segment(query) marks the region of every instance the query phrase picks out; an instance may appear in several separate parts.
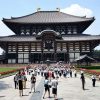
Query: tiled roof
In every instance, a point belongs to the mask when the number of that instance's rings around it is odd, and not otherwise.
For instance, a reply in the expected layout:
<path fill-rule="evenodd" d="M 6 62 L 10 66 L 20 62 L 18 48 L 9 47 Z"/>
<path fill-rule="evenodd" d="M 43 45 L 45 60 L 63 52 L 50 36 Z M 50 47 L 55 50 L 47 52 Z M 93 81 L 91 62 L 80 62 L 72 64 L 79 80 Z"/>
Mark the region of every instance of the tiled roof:
<path fill-rule="evenodd" d="M 3 21 L 6 22 L 22 23 L 64 23 L 77 22 L 92 21 L 94 20 L 94 17 L 89 18 L 76 16 L 70 15 L 62 12 L 56 11 L 37 11 L 39 12 L 35 12 L 35 13 L 20 17 L 15 17 L 17 18 L 12 17 L 11 19 L 5 19 L 4 17 Z"/>
<path fill-rule="evenodd" d="M 4 37 L 0 37 L 0 42 L 30 42 L 35 41 L 39 41 L 41 40 L 37 40 L 35 36 L 6 36 Z M 57 40 L 59 41 L 87 41 L 96 40 L 100 40 L 100 35 L 93 35 L 87 36 L 81 35 L 83 36 L 72 36 L 62 37 L 62 39 Z"/>
<path fill-rule="evenodd" d="M 96 60 L 86 55 L 81 55 L 83 56 L 80 56 L 76 59 L 73 61 L 80 61 L 84 59 L 88 59 L 93 61 Z"/>
<path fill-rule="evenodd" d="M 61 40 L 68 41 L 83 41 L 96 40 L 100 40 L 100 35 L 85 35 L 75 36 L 76 35 L 72 36 L 62 37 L 63 39 Z"/>
<path fill-rule="evenodd" d="M 36 38 L 33 36 L 6 36 L 4 37 L 0 37 L 0 42 L 27 42 L 36 41 Z"/>

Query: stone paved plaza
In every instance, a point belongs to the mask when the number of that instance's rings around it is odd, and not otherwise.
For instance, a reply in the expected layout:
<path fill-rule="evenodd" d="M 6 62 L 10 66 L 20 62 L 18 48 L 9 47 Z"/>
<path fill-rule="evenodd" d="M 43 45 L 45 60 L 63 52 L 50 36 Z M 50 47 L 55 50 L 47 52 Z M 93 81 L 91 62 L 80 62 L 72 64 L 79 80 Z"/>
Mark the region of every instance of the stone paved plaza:
<path fill-rule="evenodd" d="M 96 83 L 96 87 L 92 87 L 92 84 L 91 79 L 90 79 L 86 77 L 86 81 L 85 90 L 82 90 L 81 85 L 80 75 L 79 74 L 77 78 L 71 77 L 73 78 L 62 78 L 64 77 L 59 78 L 58 83 L 59 81 L 58 86 L 58 100 L 100 100 L 100 82 L 97 81 Z M 27 75 L 28 80 L 27 83 L 27 87 L 28 88 L 24 89 L 24 96 L 21 97 L 20 98 L 19 93 L 18 89 L 14 89 L 13 77 L 15 76 L 11 76 L 6 78 L 0 79 L 0 100 L 54 100 L 53 96 L 51 93 L 51 98 L 48 98 L 48 95 L 46 95 L 45 99 L 42 99 L 44 91 L 44 87 L 43 82 L 44 82 L 44 78 L 40 77 L 42 76 L 37 76 L 36 90 L 35 94 L 33 91 L 33 93 L 29 93 L 30 91 L 30 77 L 32 76 Z"/>

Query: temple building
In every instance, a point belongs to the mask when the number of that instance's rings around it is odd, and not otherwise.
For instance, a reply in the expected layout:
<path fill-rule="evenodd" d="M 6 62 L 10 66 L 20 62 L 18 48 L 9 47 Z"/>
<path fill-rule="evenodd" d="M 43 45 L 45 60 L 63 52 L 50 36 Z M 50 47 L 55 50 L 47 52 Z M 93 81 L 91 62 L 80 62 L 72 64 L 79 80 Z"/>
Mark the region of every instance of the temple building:
<path fill-rule="evenodd" d="M 8 28 L 12 30 L 15 34 L 16 35 L 6 36 L 0 37 L 0 47 L 5 51 L 4 54 L 3 63 L 34 63 L 43 61 L 44 62 L 48 59 L 52 61 L 58 61 L 71 62 L 75 59 L 82 55 L 86 54 L 92 57 L 93 52 L 95 47 L 99 45 L 100 43 L 100 35 L 95 35 L 83 34 L 84 31 L 92 24 L 95 19 L 94 17 L 88 18 L 86 16 L 82 16 L 82 17 L 70 15 L 59 11 L 38 11 L 31 14 L 19 17 L 12 17 L 9 19 L 3 18 L 3 20 L 2 20 Z"/>

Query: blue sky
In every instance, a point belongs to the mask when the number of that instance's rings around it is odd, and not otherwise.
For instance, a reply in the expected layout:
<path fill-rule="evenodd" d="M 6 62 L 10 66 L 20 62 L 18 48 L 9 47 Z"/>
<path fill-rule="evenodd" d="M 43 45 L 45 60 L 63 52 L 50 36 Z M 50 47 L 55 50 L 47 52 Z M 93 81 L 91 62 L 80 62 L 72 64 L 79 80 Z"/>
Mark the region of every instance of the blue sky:
<path fill-rule="evenodd" d="M 60 11 L 63 11 L 65 10 L 66 14 L 68 10 L 70 12 L 74 9 L 71 9 L 77 7 L 77 10 L 75 10 L 76 16 L 78 13 L 79 15 L 83 8 L 84 9 L 87 11 L 91 11 L 90 12 L 93 17 L 94 15 L 96 19 L 95 22 L 83 33 L 95 35 L 99 35 L 100 33 L 100 12 L 99 14 L 100 6 L 100 0 L 0 0 L 0 36 L 4 36 L 13 34 L 15 33 L 13 33 L 1 22 L 2 18 L 10 18 L 11 16 L 14 17 L 21 16 L 25 15 L 30 14 L 36 11 L 37 8 L 41 8 L 41 10 L 56 10 L 57 6 L 58 7 L 63 10 Z M 79 10 L 78 8 L 80 8 L 80 12 Z M 73 14 L 72 12 L 71 14 Z M 85 15 L 84 13 L 83 15 Z"/>
<path fill-rule="evenodd" d="M 6 18 L 10 18 L 12 16 L 14 17 L 26 15 L 35 12 L 33 11 L 37 11 L 35 10 L 40 7 L 42 11 L 43 10 L 55 10 L 58 6 L 60 9 L 64 9 L 71 6 L 71 5 L 76 4 L 80 5 L 82 7 L 90 9 L 93 13 L 93 17 L 94 15 L 96 19 L 95 22 L 84 32 L 91 34 L 100 34 L 99 25 L 100 27 L 100 12 L 99 14 L 100 6 L 100 0 L 0 0 L 0 21 L 3 17 Z M 5 33 L 1 33 L 0 31 L 0 34 L 5 35 Z M 10 34 L 9 32 L 8 34 Z"/>

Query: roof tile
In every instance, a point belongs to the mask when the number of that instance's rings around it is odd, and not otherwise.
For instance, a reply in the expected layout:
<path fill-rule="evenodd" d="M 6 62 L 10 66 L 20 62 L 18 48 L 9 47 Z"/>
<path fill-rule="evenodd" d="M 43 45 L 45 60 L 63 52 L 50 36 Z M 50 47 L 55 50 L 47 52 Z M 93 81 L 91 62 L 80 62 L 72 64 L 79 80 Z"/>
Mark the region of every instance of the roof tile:
<path fill-rule="evenodd" d="M 23 23 L 62 23 L 77 22 L 90 21 L 94 20 L 94 17 L 90 18 L 76 16 L 70 15 L 62 12 L 56 11 L 37 11 L 39 12 L 35 12 L 35 13 L 20 17 L 13 18 L 9 19 L 3 19 L 3 21 L 8 22 Z"/>

